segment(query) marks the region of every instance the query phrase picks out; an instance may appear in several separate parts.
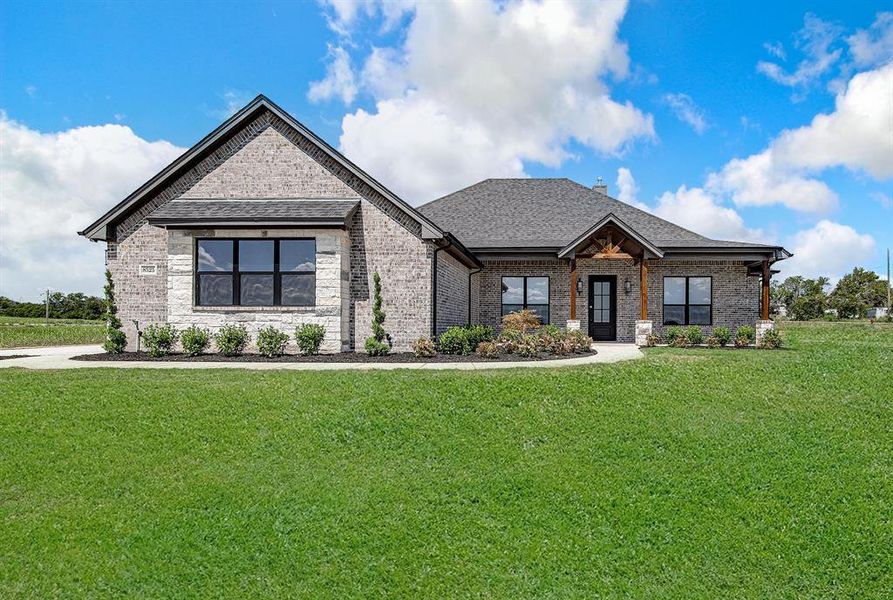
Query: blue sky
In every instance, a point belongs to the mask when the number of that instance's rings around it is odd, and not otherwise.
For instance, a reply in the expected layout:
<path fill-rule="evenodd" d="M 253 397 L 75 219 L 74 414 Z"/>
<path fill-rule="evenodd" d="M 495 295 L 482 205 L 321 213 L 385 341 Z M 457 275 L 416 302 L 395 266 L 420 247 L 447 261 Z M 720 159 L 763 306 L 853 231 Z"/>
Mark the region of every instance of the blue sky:
<path fill-rule="evenodd" d="M 341 1 L 337 6 L 311 3 L 3 3 L 0 7 L 0 102 L 3 150 L 0 207 L 0 294 L 31 300 L 44 288 L 99 293 L 102 264 L 101 248 L 73 235 L 258 93 L 264 93 L 415 205 L 488 176 L 568 177 L 588 185 L 601 175 L 615 195 L 712 237 L 774 240 L 799 254 L 784 271 L 837 276 L 859 264 L 882 272 L 885 249 L 893 243 L 893 18 L 876 2 L 683 2 L 662 0 L 542 6 L 534 3 L 421 4 Z"/>

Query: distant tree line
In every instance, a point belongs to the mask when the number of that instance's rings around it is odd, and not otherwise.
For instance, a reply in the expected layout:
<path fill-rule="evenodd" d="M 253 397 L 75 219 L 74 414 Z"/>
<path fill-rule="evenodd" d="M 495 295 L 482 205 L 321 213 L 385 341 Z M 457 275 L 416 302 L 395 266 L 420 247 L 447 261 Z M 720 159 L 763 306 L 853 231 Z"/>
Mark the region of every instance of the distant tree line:
<path fill-rule="evenodd" d="M 49 318 L 84 319 L 99 319 L 103 312 L 103 302 L 100 298 L 79 293 L 64 294 L 60 292 L 50 293 L 49 300 Z M 6 297 L 0 296 L 0 315 L 18 317 L 44 317 L 46 310 L 45 303 L 23 302 L 16 302 Z"/>
<path fill-rule="evenodd" d="M 783 306 L 788 317 L 795 320 L 808 320 L 822 318 L 829 309 L 835 310 L 838 318 L 865 318 L 870 308 L 887 306 L 887 297 L 888 284 L 872 271 L 857 267 L 850 273 L 841 278 L 835 287 L 829 291 L 830 281 L 826 276 L 810 279 L 799 276 L 791 276 L 780 282 L 772 282 L 770 292 L 772 313 L 778 314 Z"/>

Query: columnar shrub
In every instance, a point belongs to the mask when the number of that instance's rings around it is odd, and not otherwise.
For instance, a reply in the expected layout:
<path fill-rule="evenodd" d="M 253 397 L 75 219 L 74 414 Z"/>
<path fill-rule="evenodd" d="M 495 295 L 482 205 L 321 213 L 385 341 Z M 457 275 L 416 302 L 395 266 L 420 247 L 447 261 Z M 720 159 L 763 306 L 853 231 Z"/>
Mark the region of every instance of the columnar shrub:
<path fill-rule="evenodd" d="M 685 328 L 685 334 L 688 340 L 691 345 L 698 345 L 704 342 L 704 335 L 702 330 L 700 326 L 694 325 L 690 325 Z"/>
<path fill-rule="evenodd" d="M 382 308 L 381 279 L 379 273 L 375 272 L 373 276 L 372 336 L 365 340 L 365 349 L 367 353 L 372 356 L 382 356 L 388 354 L 390 350 L 390 345 L 388 342 L 388 337 L 383 326 L 386 316 Z"/>
<path fill-rule="evenodd" d="M 533 311 L 528 309 L 524 309 L 519 311 L 509 313 L 502 318 L 502 326 L 504 331 L 516 331 L 523 334 L 538 328 L 541 323 L 539 316 Z"/>
<path fill-rule="evenodd" d="M 214 336 L 214 340 L 217 347 L 222 354 L 226 356 L 237 356 L 242 354 L 246 345 L 250 342 L 250 336 L 244 325 L 229 324 L 222 327 Z"/>
<path fill-rule="evenodd" d="M 284 352 L 286 346 L 288 342 L 288 335 L 280 331 L 271 325 L 263 328 L 258 331 L 257 344 L 258 352 L 264 356 L 271 358 L 281 356 Z"/>
<path fill-rule="evenodd" d="M 728 327 L 717 327 L 713 329 L 713 335 L 717 340 L 720 346 L 725 347 L 731 340 L 731 332 Z"/>
<path fill-rule="evenodd" d="M 478 344 L 476 351 L 479 357 L 490 359 L 498 357 L 499 353 L 499 347 L 495 342 L 489 341 L 483 341 Z"/>
<path fill-rule="evenodd" d="M 160 357 L 169 354 L 173 346 L 176 342 L 179 336 L 177 329 L 171 324 L 161 325 L 150 324 L 145 330 L 143 334 L 143 340 L 149 355 L 153 357 Z"/>
<path fill-rule="evenodd" d="M 106 326 L 106 337 L 103 347 L 108 353 L 122 353 L 126 345 L 126 336 L 122 329 L 122 324 L 120 320 L 117 316 L 117 308 L 115 303 L 114 284 L 110 270 L 106 269 L 105 273 L 106 283 L 104 287 L 105 298 L 104 299 L 104 311 L 103 316 Z"/>
<path fill-rule="evenodd" d="M 759 347 L 766 349 L 776 349 L 782 347 L 782 339 L 780 333 L 777 329 L 769 329 L 762 334 L 760 341 Z"/>
<path fill-rule="evenodd" d="M 421 358 L 430 358 L 436 356 L 436 350 L 434 341 L 426 337 L 422 337 L 412 342 L 411 346 L 415 356 Z"/>
<path fill-rule="evenodd" d="M 210 344 L 210 334 L 208 330 L 193 325 L 181 332 L 180 341 L 184 351 L 189 356 L 196 356 L 204 352 Z"/>
<path fill-rule="evenodd" d="M 325 336 L 325 327 L 320 324 L 305 324 L 296 328 L 295 337 L 297 346 L 301 354 L 306 355 L 314 355 L 318 353 Z"/>
<path fill-rule="evenodd" d="M 749 326 L 741 326 L 737 328 L 735 336 L 735 347 L 745 347 L 754 343 L 755 335 L 755 331 L 753 327 Z"/>

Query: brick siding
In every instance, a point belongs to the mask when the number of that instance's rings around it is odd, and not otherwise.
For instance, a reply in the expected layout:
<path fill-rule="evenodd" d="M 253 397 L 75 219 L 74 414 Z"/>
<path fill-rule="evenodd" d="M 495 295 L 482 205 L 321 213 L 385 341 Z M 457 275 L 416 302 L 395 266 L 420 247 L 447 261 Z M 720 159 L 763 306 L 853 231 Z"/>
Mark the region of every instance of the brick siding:
<path fill-rule="evenodd" d="M 468 277 L 469 269 L 444 250 L 437 254 L 437 321 L 436 330 L 438 335 L 451 326 L 463 326 L 468 324 Z"/>

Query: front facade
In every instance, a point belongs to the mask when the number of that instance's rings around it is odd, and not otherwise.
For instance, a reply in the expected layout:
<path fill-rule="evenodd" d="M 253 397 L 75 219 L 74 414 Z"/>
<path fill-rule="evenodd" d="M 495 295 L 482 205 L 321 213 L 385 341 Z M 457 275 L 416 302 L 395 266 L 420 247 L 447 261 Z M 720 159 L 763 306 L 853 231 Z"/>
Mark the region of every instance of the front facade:
<path fill-rule="evenodd" d="M 672 322 L 735 326 L 757 321 L 772 263 L 788 256 L 782 248 L 709 240 L 609 198 L 606 192 L 563 180 L 489 180 L 414 209 L 261 95 L 80 234 L 107 244 L 106 262 L 115 282 L 117 303 L 131 350 L 137 346 L 137 332 L 150 324 L 197 325 L 215 330 L 228 323 L 245 324 L 255 340 L 258 329 L 271 325 L 292 335 L 301 323 L 320 323 L 326 328 L 323 352 L 355 351 L 371 333 L 372 275 L 381 275 L 386 326 L 395 350 L 408 350 L 413 339 L 438 335 L 450 326 L 482 323 L 498 328 L 502 315 L 521 308 L 535 309 L 545 322 L 582 329 L 598 340 L 634 341 L 638 321 L 651 321 L 657 331 Z"/>

